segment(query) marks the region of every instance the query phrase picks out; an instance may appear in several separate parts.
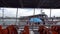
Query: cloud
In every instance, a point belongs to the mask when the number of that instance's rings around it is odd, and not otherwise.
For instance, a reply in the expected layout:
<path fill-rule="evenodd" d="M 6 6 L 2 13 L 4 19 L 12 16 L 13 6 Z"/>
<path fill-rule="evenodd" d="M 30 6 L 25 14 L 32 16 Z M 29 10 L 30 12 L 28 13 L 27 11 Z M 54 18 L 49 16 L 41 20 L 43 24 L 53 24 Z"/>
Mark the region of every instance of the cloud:
<path fill-rule="evenodd" d="M 4 16 L 15 17 L 16 15 L 16 13 L 17 9 L 15 8 L 5 8 L 4 11 Z"/>
<path fill-rule="evenodd" d="M 16 17 L 17 8 L 5 8 L 4 11 L 4 17 L 7 16 L 12 17 Z M 28 16 L 33 14 L 33 9 L 23 9 L 19 8 L 18 11 L 18 17 L 23 16 Z M 1 10 L 1 12 L 2 12 L 2 11 Z"/>
<path fill-rule="evenodd" d="M 60 17 L 60 9 L 52 9 L 52 16 Z"/>
<path fill-rule="evenodd" d="M 33 9 L 28 10 L 30 9 L 19 9 L 18 16 L 28 16 L 33 14 Z"/>

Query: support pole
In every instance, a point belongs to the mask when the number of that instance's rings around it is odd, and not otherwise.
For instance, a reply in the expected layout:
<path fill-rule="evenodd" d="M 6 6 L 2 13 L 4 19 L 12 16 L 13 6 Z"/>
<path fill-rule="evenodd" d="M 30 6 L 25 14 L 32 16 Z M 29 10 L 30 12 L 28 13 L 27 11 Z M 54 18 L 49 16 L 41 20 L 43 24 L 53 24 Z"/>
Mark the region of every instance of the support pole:
<path fill-rule="evenodd" d="M 3 22 L 3 27 L 5 25 L 4 18 L 4 7 L 2 10 L 2 14 Z"/>
<path fill-rule="evenodd" d="M 51 8 L 50 10 L 50 19 L 51 17 Z"/>
<path fill-rule="evenodd" d="M 16 21 L 15 25 L 16 25 L 18 16 L 18 9 L 17 7 L 16 16 Z"/>
<path fill-rule="evenodd" d="M 33 15 L 35 15 L 35 7 L 34 10 Z"/>
<path fill-rule="evenodd" d="M 43 10 L 41 7 L 41 15 Z"/>
<path fill-rule="evenodd" d="M 32 29 L 33 32 L 33 28 L 34 24 L 33 26 L 34 22 L 34 18 L 33 20 Z M 35 9 L 34 7 L 33 16 L 35 15 Z"/>

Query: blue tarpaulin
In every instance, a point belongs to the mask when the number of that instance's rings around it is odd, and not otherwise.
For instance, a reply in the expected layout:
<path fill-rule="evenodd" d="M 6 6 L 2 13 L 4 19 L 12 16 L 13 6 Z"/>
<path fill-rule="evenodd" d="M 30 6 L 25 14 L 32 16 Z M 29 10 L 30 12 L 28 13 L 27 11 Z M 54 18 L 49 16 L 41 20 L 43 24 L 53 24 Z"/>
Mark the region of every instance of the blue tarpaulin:
<path fill-rule="evenodd" d="M 42 22 L 41 18 L 32 18 L 31 17 L 30 22 L 34 22 L 39 23 L 37 22 L 41 23 Z"/>

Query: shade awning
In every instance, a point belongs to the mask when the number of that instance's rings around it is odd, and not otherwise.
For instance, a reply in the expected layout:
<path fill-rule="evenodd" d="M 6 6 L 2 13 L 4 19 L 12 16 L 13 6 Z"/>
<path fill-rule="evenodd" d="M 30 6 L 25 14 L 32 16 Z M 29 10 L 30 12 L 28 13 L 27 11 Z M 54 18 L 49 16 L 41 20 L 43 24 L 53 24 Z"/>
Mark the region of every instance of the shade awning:
<path fill-rule="evenodd" d="M 21 8 L 60 8 L 60 0 L 0 0 L 0 7 L 7 7 L 18 8 L 16 7 Z"/>

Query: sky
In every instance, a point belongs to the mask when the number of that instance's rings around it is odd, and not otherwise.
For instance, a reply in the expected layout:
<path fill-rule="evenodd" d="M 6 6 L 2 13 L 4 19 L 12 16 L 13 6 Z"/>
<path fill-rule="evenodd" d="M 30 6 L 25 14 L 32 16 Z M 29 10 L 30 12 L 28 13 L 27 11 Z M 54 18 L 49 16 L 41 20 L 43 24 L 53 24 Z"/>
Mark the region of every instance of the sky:
<path fill-rule="evenodd" d="M 18 17 L 24 16 L 28 16 L 33 15 L 34 9 L 32 8 L 18 8 Z M 4 17 L 8 16 L 11 17 L 16 17 L 17 8 L 4 8 L 4 13 Z M 60 9 L 51 9 L 51 17 L 56 16 L 56 17 L 60 17 Z M 42 9 L 42 12 L 45 12 L 46 16 L 47 14 L 49 18 L 50 16 L 50 9 Z M 38 10 L 36 7 L 35 12 L 35 16 L 37 14 L 41 14 L 41 9 L 38 8 Z M 0 16 L 2 16 L 2 10 L 3 8 L 1 8 L 0 11 Z"/>

